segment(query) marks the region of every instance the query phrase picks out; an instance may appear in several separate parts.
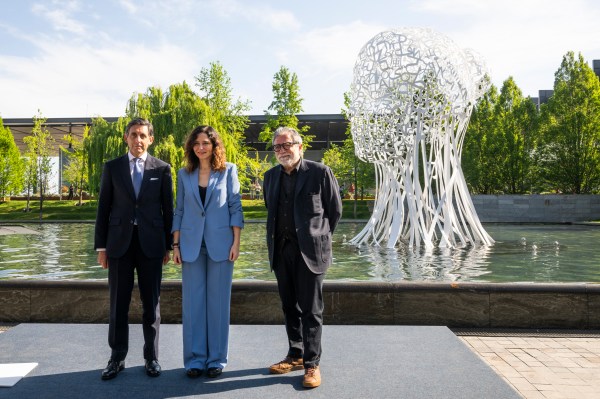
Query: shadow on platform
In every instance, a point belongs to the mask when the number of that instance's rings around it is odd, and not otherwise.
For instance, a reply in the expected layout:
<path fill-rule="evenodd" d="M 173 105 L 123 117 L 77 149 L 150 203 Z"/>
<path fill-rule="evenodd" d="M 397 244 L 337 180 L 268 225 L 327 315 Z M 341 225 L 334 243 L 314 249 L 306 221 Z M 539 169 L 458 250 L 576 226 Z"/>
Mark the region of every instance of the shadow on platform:
<path fill-rule="evenodd" d="M 146 377 L 143 366 L 141 326 L 133 325 L 130 329 L 130 348 L 125 370 L 114 380 L 102 381 L 99 376 L 110 355 L 107 343 L 107 326 L 99 324 L 21 324 L 0 335 L 0 363 L 38 362 L 38 366 L 12 388 L 0 388 L 0 398 L 82 398 L 89 399 L 113 397 L 154 399 L 192 397 L 239 398 L 289 398 L 309 395 L 313 398 L 520 398 L 518 394 L 487 365 L 472 352 L 446 327 L 424 326 L 349 326 L 325 325 L 323 332 L 323 353 L 321 363 L 323 382 L 321 386 L 308 392 L 302 386 L 302 371 L 282 375 L 269 375 L 266 366 L 284 358 L 287 348 L 284 326 L 267 325 L 232 325 L 230 335 L 229 363 L 221 377 L 214 379 L 203 377 L 192 379 L 186 378 L 182 364 L 181 325 L 167 324 L 161 326 L 159 361 L 164 371 L 159 378 Z"/>

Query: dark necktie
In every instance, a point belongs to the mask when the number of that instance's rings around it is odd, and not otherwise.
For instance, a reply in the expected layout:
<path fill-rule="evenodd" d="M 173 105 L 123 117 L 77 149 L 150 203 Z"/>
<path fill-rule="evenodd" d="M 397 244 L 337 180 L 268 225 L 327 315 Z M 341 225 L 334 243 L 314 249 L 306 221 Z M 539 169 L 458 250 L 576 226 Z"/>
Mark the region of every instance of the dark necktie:
<path fill-rule="evenodd" d="M 140 158 L 135 158 L 134 160 L 133 175 L 133 184 L 136 197 L 136 199 L 139 193 L 142 181 L 142 176 L 143 160 Z"/>

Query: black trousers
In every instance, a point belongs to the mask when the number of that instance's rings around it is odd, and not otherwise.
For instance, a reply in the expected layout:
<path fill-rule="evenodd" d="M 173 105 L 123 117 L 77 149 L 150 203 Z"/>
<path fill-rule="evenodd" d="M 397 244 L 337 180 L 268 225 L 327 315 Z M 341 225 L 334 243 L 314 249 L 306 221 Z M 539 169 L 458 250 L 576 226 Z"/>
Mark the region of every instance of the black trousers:
<path fill-rule="evenodd" d="M 300 252 L 297 242 L 287 240 L 279 244 L 276 256 L 276 266 L 274 270 L 277 279 L 279 294 L 281 299 L 289 345 L 288 356 L 295 358 L 303 358 L 305 368 L 318 366 L 322 352 L 321 341 L 323 317 L 322 316 L 324 307 L 322 289 L 325 274 L 314 274 L 306 265 Z"/>
<path fill-rule="evenodd" d="M 134 231 L 129 249 L 122 258 L 109 258 L 109 271 L 108 275 L 110 302 L 109 328 L 108 341 L 112 351 L 111 358 L 118 361 L 124 360 L 127 354 L 129 333 L 128 316 L 134 282 L 134 274 L 137 269 L 138 285 L 143 309 L 142 318 L 142 324 L 144 339 L 143 355 L 145 360 L 158 360 L 158 347 L 160 320 L 160 288 L 162 276 L 162 264 L 163 258 L 146 258 L 140 246 L 137 226 Z"/>

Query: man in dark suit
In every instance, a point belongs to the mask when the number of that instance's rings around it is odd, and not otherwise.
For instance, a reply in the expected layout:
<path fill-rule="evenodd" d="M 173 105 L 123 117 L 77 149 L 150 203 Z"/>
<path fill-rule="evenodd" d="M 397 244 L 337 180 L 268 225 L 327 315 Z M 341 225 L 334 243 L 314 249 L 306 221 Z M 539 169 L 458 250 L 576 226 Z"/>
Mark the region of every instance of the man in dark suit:
<path fill-rule="evenodd" d="M 152 125 L 148 120 L 138 118 L 131 121 L 127 126 L 124 137 L 129 149 L 128 154 L 106 162 L 102 174 L 95 229 L 95 248 L 98 252 L 98 263 L 108 271 L 110 307 L 108 342 L 111 348 L 111 357 L 101 376 L 103 380 L 113 379 L 125 367 L 124 360 L 128 351 L 128 314 L 136 270 L 143 310 L 142 323 L 144 339 L 145 372 L 152 377 L 160 376 L 161 370 L 158 360 L 158 344 L 160 320 L 160 309 L 159 304 L 162 267 L 170 258 L 173 201 L 171 169 L 168 164 L 149 155 L 147 151 L 154 139 Z"/>
<path fill-rule="evenodd" d="M 302 138 L 296 130 L 288 127 L 280 127 L 274 132 L 273 149 L 279 164 L 265 173 L 263 189 L 265 204 L 268 210 L 267 223 L 267 241 L 270 264 L 277 278 L 279 294 L 281 299 L 289 345 L 288 352 L 284 360 L 269 367 L 269 373 L 281 374 L 296 370 L 304 369 L 303 386 L 309 388 L 319 387 L 321 381 L 320 364 L 323 303 L 322 287 L 325 273 L 332 260 L 332 234 L 341 216 L 342 206 L 338 184 L 330 168 L 320 163 L 302 159 Z"/>

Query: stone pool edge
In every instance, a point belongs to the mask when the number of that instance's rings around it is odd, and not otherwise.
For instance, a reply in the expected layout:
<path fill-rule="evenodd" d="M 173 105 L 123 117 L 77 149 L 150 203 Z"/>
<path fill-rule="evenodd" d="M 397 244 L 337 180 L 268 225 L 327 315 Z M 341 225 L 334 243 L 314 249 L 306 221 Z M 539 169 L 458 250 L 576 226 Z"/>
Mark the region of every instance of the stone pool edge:
<path fill-rule="evenodd" d="M 409 325 L 441 325 L 460 328 L 594 329 L 600 329 L 600 284 L 578 283 L 467 283 L 445 282 L 352 282 L 326 281 L 324 285 L 325 308 L 324 313 L 324 324 Z M 108 323 L 108 286 L 106 281 L 73 281 L 8 280 L 0 282 L 0 323 Z M 283 324 L 276 283 L 264 281 L 234 281 L 231 302 L 231 324 Z M 181 281 L 163 281 L 161 297 L 161 315 L 163 323 L 181 323 Z M 132 323 L 141 323 L 141 307 L 138 294 L 134 291 L 130 316 Z"/>

